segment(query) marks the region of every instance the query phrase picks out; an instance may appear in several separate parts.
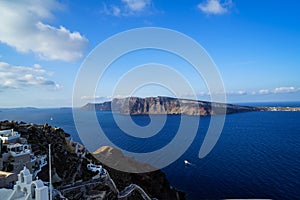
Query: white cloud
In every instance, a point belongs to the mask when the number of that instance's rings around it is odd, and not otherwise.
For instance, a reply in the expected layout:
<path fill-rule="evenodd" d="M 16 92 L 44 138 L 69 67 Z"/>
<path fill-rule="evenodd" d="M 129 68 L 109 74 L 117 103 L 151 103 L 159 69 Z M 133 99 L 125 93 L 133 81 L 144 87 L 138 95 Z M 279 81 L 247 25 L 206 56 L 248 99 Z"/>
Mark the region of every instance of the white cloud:
<path fill-rule="evenodd" d="M 104 14 L 116 16 L 128 16 L 139 15 L 143 13 L 143 11 L 149 10 L 150 7 L 152 3 L 151 0 L 120 0 L 120 4 L 116 5 L 115 4 L 109 5 L 103 4 L 103 8 L 102 11 Z"/>
<path fill-rule="evenodd" d="M 81 100 L 85 100 L 89 102 L 100 102 L 111 101 L 112 99 L 119 98 L 124 98 L 133 97 L 130 95 L 119 95 L 115 94 L 114 96 L 97 96 L 99 95 L 91 96 L 81 96 Z"/>
<path fill-rule="evenodd" d="M 246 91 L 242 90 L 236 92 L 238 93 L 236 94 L 241 95 L 246 95 L 248 93 Z"/>
<path fill-rule="evenodd" d="M 230 7 L 232 6 L 232 1 L 230 0 L 226 0 L 222 2 L 220 1 L 222 0 L 205 0 L 205 1 L 199 4 L 198 3 L 198 8 L 203 12 L 207 14 L 213 14 L 218 15 L 223 14 L 228 12 Z"/>
<path fill-rule="evenodd" d="M 120 8 L 116 6 L 112 6 L 112 15 L 116 16 L 120 16 L 121 14 L 121 9 Z"/>
<path fill-rule="evenodd" d="M 275 94 L 280 93 L 290 93 L 300 91 L 300 88 L 290 87 L 279 87 L 274 89 L 274 93 L 277 93 Z"/>
<path fill-rule="evenodd" d="M 211 93 L 207 91 L 202 91 L 195 93 L 197 94 L 183 93 L 178 95 L 179 97 L 184 98 L 194 98 L 195 94 L 198 97 L 207 97 L 213 95 L 211 94 L 218 95 L 228 95 L 233 96 L 231 95 L 238 96 L 248 95 L 248 92 L 244 90 L 238 90 L 236 91 L 215 91 Z"/>
<path fill-rule="evenodd" d="M 26 53 L 29 52 L 33 52 L 43 59 L 51 60 L 74 61 L 83 57 L 83 51 L 88 47 L 88 40 L 78 32 L 72 32 L 64 27 L 62 25 L 58 28 L 45 23 L 44 21 L 53 18 L 53 11 L 63 8 L 62 5 L 53 0 L 24 0 L 20 1 L 0 0 L 0 22 L 1 26 L 0 33 L 0 42 L 4 43 L 17 49 L 17 51 Z"/>
<path fill-rule="evenodd" d="M 81 99 L 84 100 L 95 102 L 99 102 L 110 101 L 111 99 L 111 97 L 99 96 L 82 96 Z"/>
<path fill-rule="evenodd" d="M 18 66 L 14 66 L 9 64 L 5 62 L 0 62 L 0 89 L 23 89 L 27 87 L 40 86 L 55 89 L 60 89 L 61 85 L 53 81 L 46 78 L 46 76 L 50 76 L 52 73 L 47 71 L 40 66 L 41 65 L 36 64 L 32 67 Z"/>
<path fill-rule="evenodd" d="M 290 86 L 288 87 L 278 87 L 274 89 L 271 90 L 267 89 L 262 89 L 257 92 L 255 91 L 252 92 L 253 95 L 258 94 L 278 94 L 291 93 L 300 91 L 300 88 L 292 87 L 294 86 Z"/>
<path fill-rule="evenodd" d="M 145 8 L 151 4 L 151 0 L 120 0 L 124 3 L 125 3 L 128 8 L 132 11 L 141 11 L 145 9 Z"/>
<path fill-rule="evenodd" d="M 217 94 L 222 94 L 223 96 L 224 92 L 225 92 L 226 95 L 233 96 L 253 95 L 259 95 L 278 94 L 282 94 L 289 93 L 300 92 L 300 88 L 299 88 L 291 86 L 287 87 L 278 87 L 274 89 L 261 89 L 254 91 L 239 90 L 231 91 L 215 92 L 212 94 L 219 95 Z M 211 94 L 212 93 L 202 91 L 197 93 L 197 96 L 200 97 L 210 96 Z M 190 94 L 183 94 L 180 96 L 186 97 L 188 98 L 194 96 Z"/>
<path fill-rule="evenodd" d="M 260 94 L 270 94 L 270 91 L 267 89 L 262 89 L 257 92 Z"/>
<path fill-rule="evenodd" d="M 247 95 L 247 92 L 243 90 L 238 90 L 240 91 L 230 91 L 225 94 L 229 95 Z"/>

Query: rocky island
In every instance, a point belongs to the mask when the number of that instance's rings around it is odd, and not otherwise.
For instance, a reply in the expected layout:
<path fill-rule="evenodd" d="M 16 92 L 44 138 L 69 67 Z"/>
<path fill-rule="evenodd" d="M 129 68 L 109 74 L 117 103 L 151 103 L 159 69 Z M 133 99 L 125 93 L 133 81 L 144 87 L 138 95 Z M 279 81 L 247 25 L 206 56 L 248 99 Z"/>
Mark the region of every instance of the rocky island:
<path fill-rule="evenodd" d="M 196 100 L 167 97 L 157 96 L 159 97 L 149 97 L 145 98 L 135 97 L 119 98 L 115 98 L 111 101 L 109 101 L 102 103 L 89 103 L 80 108 L 86 110 L 111 111 L 115 111 L 121 114 L 137 115 L 142 114 L 181 114 L 195 116 L 205 116 L 221 114 L 228 114 L 244 112 L 263 111 L 300 111 L 300 108 L 296 107 L 269 107 L 247 106 L 232 104 L 221 103 L 211 102 Z"/>
<path fill-rule="evenodd" d="M 219 103 L 215 103 L 204 101 L 197 100 L 183 99 L 168 97 L 162 97 L 149 97 L 145 98 L 133 97 L 124 98 L 120 99 L 116 98 L 111 101 L 106 102 L 102 103 L 89 103 L 82 107 L 82 109 L 87 110 L 96 109 L 94 110 L 109 111 L 116 111 L 122 114 L 138 115 L 139 114 L 180 114 L 198 116 L 203 116 L 227 113 L 227 114 L 232 113 L 258 111 L 262 110 L 264 108 L 258 107 L 244 106 L 229 104 Z M 214 107 L 214 109 L 211 108 Z"/>

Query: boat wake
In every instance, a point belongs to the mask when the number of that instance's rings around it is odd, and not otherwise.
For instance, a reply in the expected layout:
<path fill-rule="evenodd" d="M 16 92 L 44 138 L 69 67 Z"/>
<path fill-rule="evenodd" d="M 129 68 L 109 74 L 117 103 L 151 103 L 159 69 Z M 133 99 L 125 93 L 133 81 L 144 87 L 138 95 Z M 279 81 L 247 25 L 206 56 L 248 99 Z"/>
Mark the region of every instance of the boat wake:
<path fill-rule="evenodd" d="M 187 165 L 194 166 L 195 164 L 190 163 L 188 160 L 184 160 L 184 164 Z"/>

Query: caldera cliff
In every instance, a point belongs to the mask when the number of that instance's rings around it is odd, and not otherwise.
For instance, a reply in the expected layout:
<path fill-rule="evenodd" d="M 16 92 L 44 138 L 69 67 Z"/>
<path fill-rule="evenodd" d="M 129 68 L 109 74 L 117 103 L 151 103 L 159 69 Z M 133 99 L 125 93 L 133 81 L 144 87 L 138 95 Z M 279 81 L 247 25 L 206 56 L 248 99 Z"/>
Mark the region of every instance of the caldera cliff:
<path fill-rule="evenodd" d="M 92 109 L 104 111 L 116 111 L 122 114 L 138 115 L 141 114 L 180 114 L 198 116 L 203 116 L 221 114 L 237 113 L 241 112 L 260 111 L 266 109 L 262 107 L 245 106 L 230 104 L 209 102 L 205 101 L 185 99 L 176 98 L 168 97 L 160 97 L 151 97 L 143 98 L 135 97 L 121 98 L 116 98 L 111 101 L 106 102 L 102 103 L 89 103 L 82 107 L 82 109 L 87 110 L 92 110 Z"/>

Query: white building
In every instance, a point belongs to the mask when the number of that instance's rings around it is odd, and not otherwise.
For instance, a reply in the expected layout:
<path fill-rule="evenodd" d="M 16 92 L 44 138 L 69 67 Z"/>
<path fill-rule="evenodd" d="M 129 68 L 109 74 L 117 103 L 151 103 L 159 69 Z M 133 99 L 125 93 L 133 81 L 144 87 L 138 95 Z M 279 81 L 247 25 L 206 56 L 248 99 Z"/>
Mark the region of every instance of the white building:
<path fill-rule="evenodd" d="M 32 180 L 32 175 L 29 170 L 25 167 L 24 168 L 18 175 L 18 180 L 14 186 L 14 190 L 4 189 L 0 189 L 0 194 L 1 200 L 49 200 L 49 190 L 47 186 L 45 186 L 41 180 Z"/>
<path fill-rule="evenodd" d="M 87 164 L 87 169 L 94 172 L 98 172 L 98 174 L 97 175 L 93 177 L 93 179 L 102 178 L 106 177 L 108 173 L 107 172 L 101 165 L 97 165 L 90 163 L 91 164 Z"/>
<path fill-rule="evenodd" d="M 37 175 L 45 165 L 47 165 L 46 157 L 48 157 L 46 155 L 42 155 L 36 156 L 32 153 L 31 149 L 31 145 L 27 144 L 13 143 L 8 144 L 0 145 L 1 150 L 0 152 L 0 187 L 6 187 L 18 180 L 17 174 L 23 169 L 24 165 L 34 174 L 34 177 L 38 176 Z M 7 171 L 13 173 L 13 175 L 8 176 L 4 173 L 5 171 Z M 2 144 L 1 139 L 0 140 L 0 144 Z M 5 170 L 2 172 L 1 171 L 1 170 Z"/>
<path fill-rule="evenodd" d="M 20 138 L 20 134 L 12 129 L 8 130 L 1 130 L 0 133 L 0 138 L 4 144 L 11 143 L 16 143 Z"/>
<path fill-rule="evenodd" d="M 16 144 L 11 144 L 7 145 L 7 150 L 10 154 L 10 155 L 14 157 L 27 154 L 31 154 L 31 146 L 27 144 L 23 144 L 15 143 Z"/>

